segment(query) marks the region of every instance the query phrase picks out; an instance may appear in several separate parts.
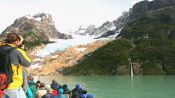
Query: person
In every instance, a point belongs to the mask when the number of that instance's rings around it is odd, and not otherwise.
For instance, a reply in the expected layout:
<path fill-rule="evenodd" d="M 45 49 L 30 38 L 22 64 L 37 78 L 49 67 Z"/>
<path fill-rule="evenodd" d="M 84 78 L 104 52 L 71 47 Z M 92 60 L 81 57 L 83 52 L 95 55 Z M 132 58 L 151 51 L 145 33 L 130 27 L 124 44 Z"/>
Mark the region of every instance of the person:
<path fill-rule="evenodd" d="M 55 98 L 50 92 L 50 88 L 48 87 L 46 88 L 47 92 L 47 93 L 42 96 L 41 98 Z"/>
<path fill-rule="evenodd" d="M 71 94 L 71 92 L 67 85 L 68 84 L 64 84 L 63 86 L 64 94 Z"/>
<path fill-rule="evenodd" d="M 27 86 L 26 93 L 26 97 L 29 98 L 33 98 L 33 93 L 30 87 L 29 86 L 28 84 Z"/>
<path fill-rule="evenodd" d="M 71 91 L 69 87 L 68 88 L 67 84 L 63 84 L 63 88 L 64 92 L 62 93 L 67 97 L 65 98 L 70 98 L 71 96 Z"/>
<path fill-rule="evenodd" d="M 59 88 L 59 93 L 57 98 L 66 98 L 65 94 L 64 96 L 63 94 L 64 90 L 61 88 L 60 90 Z"/>
<path fill-rule="evenodd" d="M 4 93 L 10 97 L 11 98 L 26 98 L 26 96 L 21 86 L 22 86 L 23 81 L 22 72 L 22 66 L 25 67 L 29 67 L 31 65 L 31 61 L 27 55 L 26 55 L 25 51 L 19 48 L 18 49 L 18 45 L 19 45 L 23 42 L 23 38 L 19 35 L 15 33 L 8 33 L 3 45 L 4 47 L 3 46 L 0 50 L 0 52 L 4 52 L 2 51 L 7 50 L 13 48 L 14 48 L 9 54 L 10 62 L 12 69 L 13 73 L 12 80 L 13 80 L 8 87 L 4 90 L 3 89 L 3 93 Z"/>
<path fill-rule="evenodd" d="M 52 80 L 52 81 L 51 85 L 50 85 L 53 90 L 58 90 L 60 85 L 58 83 L 56 80 Z"/>
<path fill-rule="evenodd" d="M 31 90 L 33 95 L 32 94 L 33 98 L 36 98 L 37 93 L 37 89 L 36 84 L 33 80 L 33 77 L 32 76 L 28 76 L 27 78 L 28 82 L 28 84 Z"/>
<path fill-rule="evenodd" d="M 72 93 L 77 92 L 80 94 L 81 94 L 82 90 L 81 85 L 80 84 L 76 84 L 75 88 L 71 91 Z"/>
<path fill-rule="evenodd" d="M 71 98 L 80 98 L 81 92 L 82 94 L 82 89 L 80 85 L 81 84 L 76 84 L 75 88 L 73 90 L 72 88 L 72 92 L 71 90 L 72 94 Z"/>
<path fill-rule="evenodd" d="M 38 90 L 41 86 L 41 82 L 39 80 L 36 82 L 36 86 Z"/>

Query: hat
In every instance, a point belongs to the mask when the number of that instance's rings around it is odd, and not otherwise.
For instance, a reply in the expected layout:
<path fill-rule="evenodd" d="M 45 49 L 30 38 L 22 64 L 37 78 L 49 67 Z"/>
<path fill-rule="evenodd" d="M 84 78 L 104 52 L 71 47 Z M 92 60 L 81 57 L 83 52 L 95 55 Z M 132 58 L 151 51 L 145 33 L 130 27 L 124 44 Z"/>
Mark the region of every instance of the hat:
<path fill-rule="evenodd" d="M 76 87 L 79 91 L 80 87 L 80 84 L 76 84 Z"/>
<path fill-rule="evenodd" d="M 63 94 L 64 90 L 63 92 L 63 89 L 59 89 L 59 94 Z"/>

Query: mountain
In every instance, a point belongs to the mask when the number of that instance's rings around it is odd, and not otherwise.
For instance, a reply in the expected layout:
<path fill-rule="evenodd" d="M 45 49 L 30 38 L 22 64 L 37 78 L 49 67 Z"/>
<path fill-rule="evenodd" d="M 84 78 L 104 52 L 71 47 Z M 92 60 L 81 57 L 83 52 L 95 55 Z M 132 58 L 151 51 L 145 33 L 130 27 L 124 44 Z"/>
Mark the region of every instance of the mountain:
<path fill-rule="evenodd" d="M 59 32 L 55 27 L 54 23 L 50 14 L 40 13 L 33 16 L 28 15 L 17 19 L 14 22 L 14 23 L 5 29 L 0 36 L 2 39 L 8 33 L 12 33 L 12 32 L 21 34 L 25 39 L 25 44 L 27 44 L 27 46 L 31 46 L 42 43 L 48 42 L 52 39 L 66 39 L 73 38 L 69 35 L 67 35 Z"/>
<path fill-rule="evenodd" d="M 90 25 L 86 28 L 83 28 L 81 25 L 78 30 L 73 33 L 77 34 L 86 35 L 90 35 L 97 39 L 102 38 L 108 38 L 106 37 L 114 38 L 118 35 L 123 27 L 127 22 L 129 13 L 127 12 L 123 12 L 121 16 L 115 20 L 111 22 L 108 21 L 104 23 L 100 26 L 98 27 L 93 26 L 95 25 Z"/>
<path fill-rule="evenodd" d="M 129 11 L 130 12 L 123 12 L 121 16 L 115 20 L 111 22 L 108 21 L 104 23 L 100 26 L 96 28 L 95 26 L 91 25 L 89 27 L 81 29 L 82 30 L 75 31 L 77 32 L 81 31 L 81 34 L 86 34 L 93 35 L 95 39 L 96 38 L 115 38 L 119 34 L 122 29 L 126 24 L 134 22 L 134 21 L 139 19 L 144 16 L 145 16 L 146 13 L 149 12 L 159 9 L 160 9 L 172 6 L 175 4 L 175 1 L 173 0 L 157 0 L 151 1 L 145 0 L 140 2 L 139 2 L 134 5 Z"/>
<path fill-rule="evenodd" d="M 145 75 L 149 74 L 160 75 L 164 74 L 169 75 L 175 74 L 175 63 L 174 59 L 175 55 L 175 49 L 174 51 L 175 45 L 175 0 L 159 0 L 149 1 L 145 0 L 138 3 L 133 6 L 129 11 L 129 15 L 126 22 L 123 27 L 120 33 L 115 40 L 87 55 L 80 59 L 75 66 L 65 68 L 65 74 L 96 75 L 102 75 L 106 74 L 111 75 L 122 74 L 130 74 L 130 65 L 133 65 L 134 74 Z"/>

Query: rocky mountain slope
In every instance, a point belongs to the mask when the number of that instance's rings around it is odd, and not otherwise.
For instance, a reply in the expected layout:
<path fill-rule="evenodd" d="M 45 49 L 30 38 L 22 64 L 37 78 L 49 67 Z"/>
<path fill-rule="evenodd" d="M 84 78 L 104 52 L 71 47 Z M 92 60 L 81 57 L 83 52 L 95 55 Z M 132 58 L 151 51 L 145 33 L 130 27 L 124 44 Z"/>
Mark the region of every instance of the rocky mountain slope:
<path fill-rule="evenodd" d="M 63 51 L 60 51 L 53 54 L 49 56 L 45 57 L 41 59 L 36 60 L 36 57 L 32 57 L 32 58 L 35 63 L 39 63 L 39 67 L 32 68 L 32 67 L 28 69 L 29 74 L 34 75 L 45 75 L 58 74 L 62 74 L 64 73 L 63 69 L 69 66 L 72 66 L 76 64 L 79 59 L 82 59 L 83 56 L 94 51 L 98 48 L 101 47 L 111 41 L 109 40 L 105 40 L 101 41 L 97 41 L 94 43 L 89 44 L 85 45 L 81 45 L 68 48 Z"/>
<path fill-rule="evenodd" d="M 155 10 L 164 8 L 168 7 L 173 6 L 175 5 L 175 1 L 173 0 L 154 0 L 152 1 L 144 0 L 142 1 L 137 3 L 130 9 L 129 20 L 128 22 L 131 23 L 136 20 L 140 18 L 146 14 L 148 12 L 154 11 Z"/>
<path fill-rule="evenodd" d="M 31 16 L 29 15 L 16 19 L 13 24 L 6 28 L 0 36 L 3 39 L 6 34 L 8 33 L 12 33 L 12 32 L 21 34 L 25 39 L 25 43 L 28 48 L 32 46 L 37 45 L 42 43 L 46 43 L 50 41 L 50 39 L 66 39 L 73 38 L 69 35 L 68 35 L 61 33 L 56 29 L 53 21 L 51 15 L 43 13 L 42 13 Z"/>

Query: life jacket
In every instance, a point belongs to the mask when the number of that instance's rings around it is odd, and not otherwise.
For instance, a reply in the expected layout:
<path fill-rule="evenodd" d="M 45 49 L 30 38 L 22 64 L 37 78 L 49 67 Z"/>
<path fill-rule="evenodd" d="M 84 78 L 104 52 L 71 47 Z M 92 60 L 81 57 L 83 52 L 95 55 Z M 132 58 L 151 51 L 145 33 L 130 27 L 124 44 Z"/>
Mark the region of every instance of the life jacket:
<path fill-rule="evenodd" d="M 50 92 L 53 96 L 57 96 L 58 95 L 58 91 L 56 90 L 51 90 Z"/>
<path fill-rule="evenodd" d="M 3 93 L 0 89 L 0 98 L 2 98 L 2 95 Z"/>

